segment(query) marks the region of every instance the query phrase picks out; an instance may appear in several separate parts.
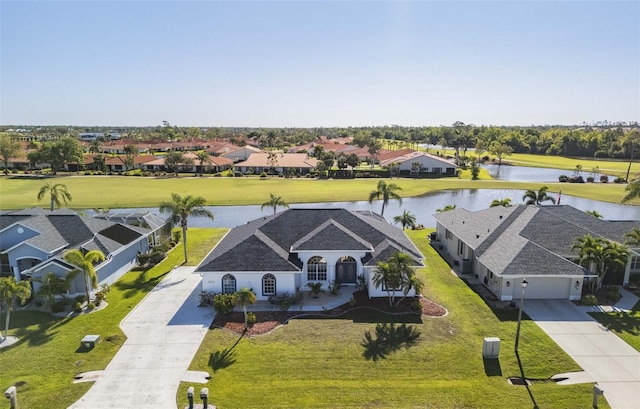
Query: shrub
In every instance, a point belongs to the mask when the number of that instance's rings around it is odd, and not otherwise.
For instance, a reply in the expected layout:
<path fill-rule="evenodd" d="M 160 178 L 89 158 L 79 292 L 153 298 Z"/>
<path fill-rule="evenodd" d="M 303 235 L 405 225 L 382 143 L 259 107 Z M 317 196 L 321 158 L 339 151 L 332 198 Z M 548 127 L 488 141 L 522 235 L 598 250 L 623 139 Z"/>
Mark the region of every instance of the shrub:
<path fill-rule="evenodd" d="M 255 324 L 257 322 L 257 318 L 255 313 L 251 312 L 248 312 L 247 315 L 246 320 L 247 318 L 247 326 L 251 326 Z"/>
<path fill-rule="evenodd" d="M 621 177 L 616 177 L 613 182 L 619 184 L 625 183 L 625 179 Z"/>
<path fill-rule="evenodd" d="M 583 305 L 589 306 L 593 306 L 598 305 L 598 301 L 595 295 L 589 294 L 584 296 L 583 296 L 581 301 Z"/>
<path fill-rule="evenodd" d="M 367 283 L 364 274 L 361 274 L 357 276 L 356 289 L 359 290 L 365 290 L 367 287 Z"/>
<path fill-rule="evenodd" d="M 213 304 L 213 298 L 217 295 L 213 292 L 211 292 L 203 290 L 204 291 L 201 291 L 198 298 L 199 306 L 212 306 Z"/>
<path fill-rule="evenodd" d="M 339 293 L 339 291 L 342 286 L 341 282 L 338 280 L 332 280 L 329 284 L 329 291 L 331 295 L 338 295 Z"/>
<path fill-rule="evenodd" d="M 172 238 L 174 243 L 179 243 L 182 237 L 182 233 L 180 230 L 176 230 L 172 232 Z"/>
<path fill-rule="evenodd" d="M 81 304 L 87 301 L 87 299 L 86 295 L 82 294 L 84 295 L 79 295 L 74 298 L 74 299 L 76 302 Z"/>
<path fill-rule="evenodd" d="M 560 176 L 559 177 L 559 182 L 565 183 L 568 182 L 569 177 L 566 175 L 562 175 Z"/>
<path fill-rule="evenodd" d="M 606 290 L 606 296 L 605 296 L 607 301 L 613 304 L 618 301 L 621 297 L 621 295 L 617 286 L 608 286 L 610 287 L 606 287 L 605 292 Z"/>
<path fill-rule="evenodd" d="M 82 304 L 79 302 L 75 302 L 74 306 L 73 307 L 73 311 L 77 313 L 83 312 L 82 311 Z"/>
<path fill-rule="evenodd" d="M 591 176 L 587 177 L 587 182 L 589 183 L 593 183 L 595 180 L 595 178 Z"/>
<path fill-rule="evenodd" d="M 97 305 L 92 302 L 91 302 L 87 304 L 87 311 L 91 311 L 95 309 L 96 306 Z"/>
<path fill-rule="evenodd" d="M 260 179 L 266 179 L 268 175 L 267 174 L 267 173 L 263 171 L 260 175 Z"/>
<path fill-rule="evenodd" d="M 213 306 L 216 312 L 225 315 L 229 315 L 233 310 L 236 303 L 236 298 L 234 294 L 218 294 L 213 297 Z"/>
<path fill-rule="evenodd" d="M 600 178 L 600 182 L 603 183 L 608 183 L 609 179 L 610 178 L 606 175 L 601 175 Z"/>
<path fill-rule="evenodd" d="M 422 304 L 421 304 L 419 299 L 416 299 L 411 302 L 411 309 L 415 311 L 420 311 L 422 308 Z"/>
<path fill-rule="evenodd" d="M 293 305 L 295 305 L 301 301 L 301 293 L 292 294 L 288 292 L 282 292 L 269 296 L 268 300 L 271 304 L 278 305 L 281 311 L 287 311 Z"/>
<path fill-rule="evenodd" d="M 51 309 L 53 313 L 57 313 L 64 312 L 66 308 L 67 303 L 65 299 L 53 303 L 51 306 Z"/>
<path fill-rule="evenodd" d="M 356 299 L 352 298 L 351 298 L 348 303 L 350 307 L 354 307 L 358 304 L 357 303 Z"/>
<path fill-rule="evenodd" d="M 306 286 L 310 288 L 313 298 L 318 298 L 319 294 L 325 292 L 322 288 L 322 283 L 318 282 L 312 282 L 307 284 Z"/>

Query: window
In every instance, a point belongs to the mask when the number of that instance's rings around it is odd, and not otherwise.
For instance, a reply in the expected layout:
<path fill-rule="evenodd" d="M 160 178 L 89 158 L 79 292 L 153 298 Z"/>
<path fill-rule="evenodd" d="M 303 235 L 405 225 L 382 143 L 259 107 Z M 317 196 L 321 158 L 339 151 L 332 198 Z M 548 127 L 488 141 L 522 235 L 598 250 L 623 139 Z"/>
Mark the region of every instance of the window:
<path fill-rule="evenodd" d="M 630 268 L 633 272 L 634 271 L 640 270 L 640 257 L 636 256 L 633 256 L 631 259 L 631 264 Z"/>
<path fill-rule="evenodd" d="M 445 231 L 445 237 L 447 240 L 451 240 L 452 238 L 453 237 L 451 232 L 447 229 Z"/>
<path fill-rule="evenodd" d="M 313 256 L 315 257 L 311 257 L 307 263 L 307 281 L 322 281 L 327 280 L 327 262 L 323 258 L 318 256 Z"/>
<path fill-rule="evenodd" d="M 264 296 L 273 295 L 276 293 L 276 279 L 274 275 L 270 274 L 267 274 L 263 276 L 262 281 L 262 292 Z"/>
<path fill-rule="evenodd" d="M 440 168 L 434 167 L 433 169 L 433 173 L 436 174 L 441 174 L 442 172 L 442 168 Z"/>
<path fill-rule="evenodd" d="M 222 293 L 228 294 L 232 294 L 236 292 L 236 280 L 234 276 L 229 274 L 226 274 L 222 279 Z"/>

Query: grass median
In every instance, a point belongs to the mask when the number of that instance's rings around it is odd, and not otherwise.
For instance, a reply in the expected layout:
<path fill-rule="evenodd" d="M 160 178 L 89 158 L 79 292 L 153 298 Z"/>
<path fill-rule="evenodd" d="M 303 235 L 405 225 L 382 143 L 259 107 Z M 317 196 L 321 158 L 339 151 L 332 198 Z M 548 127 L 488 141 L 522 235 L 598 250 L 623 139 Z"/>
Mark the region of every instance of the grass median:
<path fill-rule="evenodd" d="M 208 385 L 212 397 L 210 402 L 220 408 L 372 408 L 376 407 L 397 408 L 435 407 L 440 408 L 484 407 L 499 408 L 530 407 L 590 407 L 592 384 L 560 386 L 547 379 L 554 374 L 579 370 L 579 366 L 556 345 L 535 323 L 524 318 L 519 346 L 525 377 L 539 379 L 529 387 L 508 385 L 506 377 L 522 375 L 513 350 L 517 310 L 493 310 L 465 283 L 450 273 L 449 267 L 428 245 L 426 238 L 427 230 L 407 232 L 425 255 L 427 267 L 418 271 L 426 284 L 424 293 L 426 297 L 446 307 L 450 314 L 442 318 L 393 317 L 375 313 L 355 313 L 338 318 L 322 319 L 295 319 L 270 334 L 254 338 L 239 339 L 239 335 L 219 329 L 210 330 L 189 369 L 209 372 L 213 376 Z M 367 359 L 370 344 L 365 341 L 365 333 L 375 333 L 376 327 L 383 323 L 406 324 L 419 334 L 416 344 L 400 348 L 378 360 Z M 483 337 L 499 337 L 502 341 L 499 361 L 485 365 L 481 356 Z M 181 408 L 186 402 L 187 383 L 183 383 L 178 391 L 177 404 Z"/>
<path fill-rule="evenodd" d="M 0 385 L 5 388 L 11 385 L 17 385 L 20 408 L 56 407 L 64 408 L 72 404 L 85 394 L 94 383 L 72 383 L 74 376 L 82 372 L 104 369 L 126 339 L 119 327 L 121 321 L 164 276 L 183 261 L 182 244 L 178 244 L 163 262 L 144 272 L 136 271 L 129 272 L 111 286 L 107 301 L 108 307 L 93 313 L 65 318 L 55 317 L 48 313 L 25 310 L 12 312 L 10 335 L 18 336 L 19 340 L 16 344 L 0 350 Z M 190 228 L 188 237 L 191 265 L 197 264 L 224 234 L 227 229 L 204 229 Z M 83 336 L 88 334 L 100 334 L 101 341 L 94 349 L 83 353 L 78 349 Z"/>

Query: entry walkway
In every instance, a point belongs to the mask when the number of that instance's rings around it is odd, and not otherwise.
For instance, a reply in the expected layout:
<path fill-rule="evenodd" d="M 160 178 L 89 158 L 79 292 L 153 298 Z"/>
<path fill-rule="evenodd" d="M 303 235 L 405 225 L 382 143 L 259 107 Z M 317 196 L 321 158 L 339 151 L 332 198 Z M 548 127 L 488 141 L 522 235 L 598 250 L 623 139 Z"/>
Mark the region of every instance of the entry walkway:
<path fill-rule="evenodd" d="M 121 323 L 121 327 L 128 338 L 104 371 L 100 372 L 94 385 L 79 401 L 69 407 L 72 409 L 132 408 L 147 409 L 176 409 L 176 395 L 179 384 L 187 374 L 187 370 L 205 335 L 213 319 L 214 311 L 210 308 L 197 308 L 201 277 L 193 272 L 195 267 L 177 267 L 151 291 Z"/>
<path fill-rule="evenodd" d="M 525 300 L 524 305 L 524 310 L 556 343 L 582 367 L 585 372 L 584 382 L 596 382 L 604 390 L 604 394 L 610 406 L 614 409 L 637 409 L 640 402 L 640 353 L 609 331 L 585 312 L 569 301 L 559 300 Z"/>

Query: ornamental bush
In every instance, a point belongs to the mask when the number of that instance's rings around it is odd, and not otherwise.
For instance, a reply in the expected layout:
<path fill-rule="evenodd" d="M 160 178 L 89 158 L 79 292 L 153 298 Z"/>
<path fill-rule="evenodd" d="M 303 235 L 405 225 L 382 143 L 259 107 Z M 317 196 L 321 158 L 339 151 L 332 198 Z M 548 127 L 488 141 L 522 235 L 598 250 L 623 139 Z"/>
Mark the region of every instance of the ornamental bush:
<path fill-rule="evenodd" d="M 236 303 L 236 298 L 235 294 L 218 294 L 213 297 L 213 306 L 216 312 L 225 315 L 229 315 L 233 310 Z"/>

